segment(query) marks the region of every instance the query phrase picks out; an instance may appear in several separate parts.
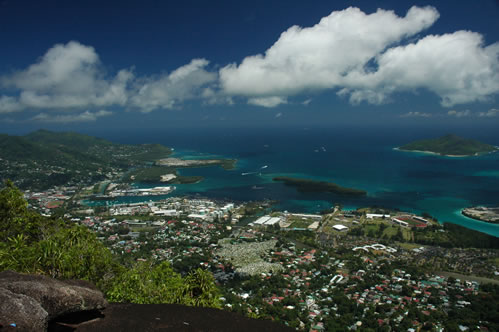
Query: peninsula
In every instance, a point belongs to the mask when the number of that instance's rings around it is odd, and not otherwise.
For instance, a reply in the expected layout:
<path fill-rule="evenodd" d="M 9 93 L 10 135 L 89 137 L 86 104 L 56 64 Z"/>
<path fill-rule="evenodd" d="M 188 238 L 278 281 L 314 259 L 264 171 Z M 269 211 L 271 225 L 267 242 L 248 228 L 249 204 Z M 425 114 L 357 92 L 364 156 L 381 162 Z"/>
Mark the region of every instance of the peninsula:
<path fill-rule="evenodd" d="M 279 182 L 283 182 L 286 186 L 292 186 L 296 187 L 298 191 L 303 192 L 327 192 L 336 194 L 340 195 L 359 196 L 364 196 L 368 193 L 366 191 L 352 188 L 343 187 L 331 182 L 319 181 L 314 180 L 297 178 L 287 177 L 274 177 L 273 181 Z"/>
<path fill-rule="evenodd" d="M 169 157 L 171 158 L 166 158 L 156 161 L 156 165 L 163 166 L 173 167 L 178 168 L 197 167 L 214 166 L 218 165 L 227 170 L 234 169 L 236 164 L 237 160 L 233 159 L 184 159 Z"/>
<path fill-rule="evenodd" d="M 152 166 L 143 168 L 137 169 L 128 174 L 127 178 L 129 182 L 156 183 L 181 184 L 197 183 L 203 180 L 203 176 L 181 176 L 177 170 L 185 168 L 194 168 L 219 166 L 226 170 L 230 170 L 235 168 L 237 160 L 233 159 L 185 159 L 170 157 L 156 160 Z"/>
<path fill-rule="evenodd" d="M 227 170 L 235 168 L 237 160 L 233 159 L 207 159 L 187 160 L 171 157 L 173 149 L 159 144 L 142 144 L 136 145 L 115 143 L 99 138 L 72 132 L 53 132 L 45 130 L 39 130 L 23 136 L 15 136 L 0 134 L 0 182 L 10 179 L 22 189 L 43 190 L 56 186 L 83 187 L 93 186 L 92 194 L 103 194 L 111 183 L 119 183 L 125 186 L 119 190 L 127 189 L 130 183 L 149 183 L 188 184 L 202 181 L 204 177 L 195 175 L 185 176 L 179 174 L 178 169 L 189 168 L 219 166 Z"/>
<path fill-rule="evenodd" d="M 24 136 L 13 136 L 0 134 L 0 181 L 11 180 L 22 189 L 42 190 L 57 186 L 89 186 L 99 181 L 110 180 L 117 180 L 126 172 L 131 169 L 141 169 L 146 167 L 157 160 L 165 158 L 172 154 L 172 149 L 159 144 L 144 144 L 134 145 L 114 143 L 103 139 L 72 132 L 53 132 L 45 130 L 39 130 Z"/>
<path fill-rule="evenodd" d="M 459 157 L 472 156 L 476 156 L 482 154 L 494 152 L 499 150 L 498 147 L 480 142 L 476 140 L 463 138 L 455 135 L 450 134 L 439 138 L 418 140 L 402 146 L 397 149 L 403 151 L 420 152 L 431 153 L 443 156 Z"/>
<path fill-rule="evenodd" d="M 489 207 L 477 206 L 463 209 L 462 212 L 463 215 L 471 218 L 490 223 L 499 224 L 499 207 Z"/>

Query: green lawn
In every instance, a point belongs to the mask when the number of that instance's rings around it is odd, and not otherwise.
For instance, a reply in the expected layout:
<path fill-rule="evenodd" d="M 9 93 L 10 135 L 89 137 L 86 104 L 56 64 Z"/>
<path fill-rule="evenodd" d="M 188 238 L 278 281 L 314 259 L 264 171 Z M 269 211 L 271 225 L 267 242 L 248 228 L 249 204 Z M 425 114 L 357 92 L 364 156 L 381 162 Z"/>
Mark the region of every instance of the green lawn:
<path fill-rule="evenodd" d="M 290 226 L 290 228 L 307 228 L 311 223 L 310 221 L 304 220 L 295 220 Z"/>

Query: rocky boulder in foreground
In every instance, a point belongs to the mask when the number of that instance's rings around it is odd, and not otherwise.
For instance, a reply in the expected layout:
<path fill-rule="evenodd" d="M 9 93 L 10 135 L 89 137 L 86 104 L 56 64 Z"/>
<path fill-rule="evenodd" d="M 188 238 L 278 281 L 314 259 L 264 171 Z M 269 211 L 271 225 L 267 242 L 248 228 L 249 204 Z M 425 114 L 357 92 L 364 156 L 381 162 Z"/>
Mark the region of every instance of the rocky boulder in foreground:
<path fill-rule="evenodd" d="M 7 327 L 12 324 L 16 324 L 16 331 L 41 331 L 46 330 L 49 321 L 59 316 L 76 312 L 103 309 L 107 304 L 103 294 L 90 283 L 79 280 L 71 280 L 63 281 L 50 278 L 46 276 L 22 274 L 11 271 L 2 271 L 0 275 L 0 328 Z"/>

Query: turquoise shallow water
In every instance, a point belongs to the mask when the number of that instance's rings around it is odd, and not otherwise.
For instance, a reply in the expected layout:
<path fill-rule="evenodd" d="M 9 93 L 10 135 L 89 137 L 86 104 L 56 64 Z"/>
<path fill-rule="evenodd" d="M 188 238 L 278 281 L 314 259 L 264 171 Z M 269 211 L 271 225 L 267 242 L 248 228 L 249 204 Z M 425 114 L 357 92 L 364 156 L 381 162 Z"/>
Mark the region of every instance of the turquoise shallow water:
<path fill-rule="evenodd" d="M 338 203 L 350 208 L 375 205 L 396 208 L 413 212 L 427 212 L 436 217 L 442 222 L 452 222 L 499 237 L 499 226 L 469 219 L 459 214 L 462 208 L 473 205 L 499 206 L 499 153 L 475 157 L 455 158 L 399 151 L 393 149 L 418 138 L 435 137 L 446 133 L 439 130 L 427 131 L 396 129 L 375 130 L 350 128 L 309 129 L 305 128 L 274 129 L 174 130 L 139 132 L 125 136 L 109 133 L 99 136 L 123 143 L 135 143 L 156 142 L 175 148 L 175 156 L 191 158 L 238 158 L 237 169 L 228 171 L 218 167 L 181 170 L 182 175 L 203 175 L 206 179 L 198 184 L 178 185 L 173 195 L 197 195 L 219 199 L 246 200 L 274 199 L 279 201 L 278 207 L 289 211 L 318 212 Z M 291 176 L 329 181 L 348 187 L 363 189 L 369 192 L 367 197 L 351 198 L 328 194 L 299 193 L 293 188 L 271 181 L 277 175 Z M 499 145 L 499 133 L 483 131 L 479 133 L 462 129 L 457 134 L 482 140 L 490 144 Z"/>

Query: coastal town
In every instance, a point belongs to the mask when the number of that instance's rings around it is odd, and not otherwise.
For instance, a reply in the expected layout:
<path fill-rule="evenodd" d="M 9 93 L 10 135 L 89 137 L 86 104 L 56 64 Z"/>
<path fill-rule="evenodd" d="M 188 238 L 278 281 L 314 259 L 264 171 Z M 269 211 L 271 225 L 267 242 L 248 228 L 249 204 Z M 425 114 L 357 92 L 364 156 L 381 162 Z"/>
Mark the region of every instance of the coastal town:
<path fill-rule="evenodd" d="M 165 263 L 185 278 L 200 269 L 212 275 L 220 292 L 221 307 L 248 317 L 273 320 L 301 331 L 393 331 L 448 330 L 452 331 L 497 330 L 496 314 L 499 279 L 499 249 L 497 238 L 449 223 L 441 224 L 428 213 L 419 214 L 377 206 L 348 209 L 332 202 L 329 208 L 314 214 L 297 211 L 287 211 L 276 208 L 278 202 L 270 200 L 244 201 L 177 195 L 177 184 L 202 182 L 202 176 L 183 176 L 178 169 L 205 167 L 235 168 L 236 159 L 186 159 L 171 157 L 171 149 L 155 144 L 137 146 L 116 144 L 77 134 L 60 135 L 39 130 L 27 138 L 6 137 L 13 144 L 17 142 L 28 146 L 42 140 L 46 140 L 46 146 L 33 145 L 33 151 L 41 151 L 50 145 L 53 155 L 61 156 L 60 146 L 66 144 L 68 150 L 76 140 L 84 147 L 85 155 L 73 149 L 64 162 L 26 157 L 0 159 L 0 163 L 5 166 L 0 174 L 4 179 L 14 174 L 14 185 L 19 185 L 30 210 L 50 220 L 62 220 L 67 226 L 82 225 L 96 235 L 96 240 L 124 266 L 132 269 L 140 263 L 158 267 Z M 360 197 L 368 194 L 362 190 L 340 186 L 334 183 L 299 178 L 274 178 L 303 192 L 314 192 Z M 476 213 L 488 214 L 495 209 L 476 207 Z"/>
<path fill-rule="evenodd" d="M 361 330 L 369 329 L 417 331 L 423 329 L 433 330 L 454 329 L 462 330 L 487 329 L 488 321 L 471 327 L 468 321 L 459 319 L 459 314 L 486 301 L 481 291 L 489 285 L 499 284 L 498 248 L 453 248 L 417 243 L 418 233 L 445 234 L 445 229 L 430 217 L 376 208 L 344 210 L 339 206 L 334 206 L 323 214 L 306 214 L 272 210 L 272 202 L 234 202 L 174 196 L 152 201 L 90 206 L 83 200 L 74 201 L 74 197 L 83 198 L 76 187 L 60 187 L 41 192 L 26 191 L 25 196 L 32 208 L 47 216 L 61 214 L 69 222 L 80 223 L 96 233 L 99 239 L 125 262 L 142 261 L 160 262 L 167 261 L 180 273 L 187 273 L 194 268 L 200 267 L 212 272 L 222 292 L 223 308 L 252 317 L 276 320 L 296 329 L 310 331 L 335 330 Z M 444 318 L 455 314 L 457 318 L 450 322 Z M 93 192 L 93 185 L 82 191 Z"/>
<path fill-rule="evenodd" d="M 499 332 L 499 0 L 463 1 L 245 1 L 68 1 L 0 0 L 1 52 L 0 75 L 0 332 L 65 331 L 85 332 L 140 331 L 287 332 Z"/>

